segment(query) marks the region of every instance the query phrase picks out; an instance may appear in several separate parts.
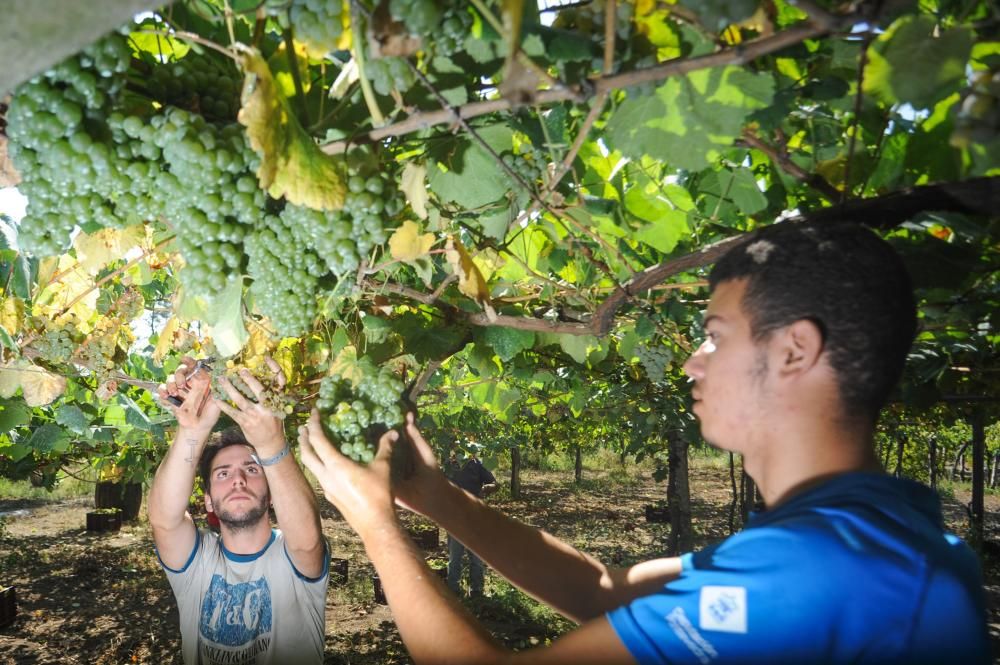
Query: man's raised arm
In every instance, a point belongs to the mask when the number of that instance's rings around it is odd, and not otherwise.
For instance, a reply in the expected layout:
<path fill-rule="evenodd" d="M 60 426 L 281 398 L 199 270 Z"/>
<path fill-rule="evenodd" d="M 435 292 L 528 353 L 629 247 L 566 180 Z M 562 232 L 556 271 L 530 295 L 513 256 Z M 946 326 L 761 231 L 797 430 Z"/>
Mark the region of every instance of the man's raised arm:
<path fill-rule="evenodd" d="M 169 568 L 176 570 L 182 568 L 193 551 L 197 532 L 193 521 L 187 510 L 201 453 L 220 414 L 219 408 L 210 397 L 210 376 L 204 372 L 192 371 L 192 362 L 187 362 L 159 392 L 160 401 L 176 415 L 178 426 L 173 443 L 156 472 L 148 499 L 148 512 L 154 540 L 162 563 Z M 167 401 L 168 396 L 183 399 L 181 406 L 176 406 Z"/>

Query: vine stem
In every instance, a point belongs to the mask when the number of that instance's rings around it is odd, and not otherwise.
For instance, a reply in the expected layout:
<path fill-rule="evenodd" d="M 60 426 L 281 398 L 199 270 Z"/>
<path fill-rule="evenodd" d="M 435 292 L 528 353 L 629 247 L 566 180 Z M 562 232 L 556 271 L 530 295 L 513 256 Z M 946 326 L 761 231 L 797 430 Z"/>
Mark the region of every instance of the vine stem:
<path fill-rule="evenodd" d="M 322 151 L 332 154 L 344 153 L 349 143 L 377 142 L 390 137 L 403 135 L 440 124 L 453 124 L 465 119 L 506 110 L 513 110 L 529 104 L 545 106 L 564 101 L 579 102 L 626 87 L 655 82 L 707 68 L 728 65 L 742 65 L 759 57 L 824 34 L 832 28 L 832 24 L 811 22 L 711 54 L 697 57 L 670 60 L 658 65 L 621 74 L 593 78 L 587 88 L 571 87 L 540 91 L 529 100 L 522 101 L 506 98 L 475 102 L 458 107 L 447 106 L 436 111 L 414 113 L 407 119 L 355 137 L 350 141 L 335 141 L 322 146 Z M 858 18 L 854 14 L 838 19 L 837 24 L 849 24 Z"/>
<path fill-rule="evenodd" d="M 351 24 L 354 53 L 354 59 L 357 64 L 359 83 L 361 87 L 363 97 L 368 108 L 374 125 L 379 128 L 385 124 L 385 119 L 379 107 L 365 69 L 364 43 L 362 39 L 362 34 L 359 21 L 356 12 L 352 12 Z M 356 8 L 355 3 L 351 2 L 352 9 Z"/>

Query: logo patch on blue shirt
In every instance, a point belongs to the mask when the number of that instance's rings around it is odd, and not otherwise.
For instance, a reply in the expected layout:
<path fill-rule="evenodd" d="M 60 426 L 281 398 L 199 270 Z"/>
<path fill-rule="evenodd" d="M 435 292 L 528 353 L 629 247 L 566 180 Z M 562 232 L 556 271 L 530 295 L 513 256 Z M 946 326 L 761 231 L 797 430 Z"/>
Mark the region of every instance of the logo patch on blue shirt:
<path fill-rule="evenodd" d="M 235 647 L 247 644 L 256 637 L 271 632 L 272 606 L 270 591 L 266 579 L 262 578 L 255 581 L 230 585 L 220 575 L 215 574 L 202 602 L 200 625 L 200 631 L 203 637 L 220 645 Z"/>
<path fill-rule="evenodd" d="M 699 607 L 699 627 L 704 630 L 745 634 L 747 630 L 747 603 L 745 587 L 735 586 L 703 586 L 700 592 Z"/>

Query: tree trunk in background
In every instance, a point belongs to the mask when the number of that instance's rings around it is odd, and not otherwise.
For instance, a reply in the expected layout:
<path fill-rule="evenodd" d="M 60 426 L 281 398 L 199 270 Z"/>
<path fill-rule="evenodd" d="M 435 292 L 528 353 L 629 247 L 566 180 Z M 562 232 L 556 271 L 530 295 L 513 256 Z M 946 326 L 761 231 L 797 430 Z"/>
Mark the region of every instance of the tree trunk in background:
<path fill-rule="evenodd" d="M 691 520 L 692 516 L 690 498 L 688 459 L 688 441 L 682 436 L 674 434 L 669 436 L 668 478 L 667 497 L 670 510 L 670 530 L 667 547 L 668 554 L 675 555 L 690 551 L 693 546 L 693 532 Z"/>
<path fill-rule="evenodd" d="M 582 452 L 579 445 L 574 445 L 575 458 L 574 475 L 574 481 L 578 486 L 582 481 L 583 466 L 582 463 Z"/>
<path fill-rule="evenodd" d="M 511 462 L 510 489 L 510 495 L 512 499 L 521 499 L 521 486 L 520 477 L 521 459 L 519 446 L 515 445 L 510 448 Z"/>
<path fill-rule="evenodd" d="M 997 477 L 998 465 L 1000 465 L 1000 451 L 994 453 L 992 457 L 992 461 L 990 471 L 990 478 L 989 482 L 990 488 L 995 488 L 997 483 Z"/>
<path fill-rule="evenodd" d="M 929 469 L 930 487 L 936 490 L 937 480 L 937 443 L 935 435 L 931 435 L 928 443 L 929 445 Z"/>
<path fill-rule="evenodd" d="M 951 480 L 954 480 L 959 470 L 959 466 L 961 462 L 964 470 L 964 456 L 970 442 L 966 441 L 959 449 L 953 461 L 951 472 Z M 963 478 L 964 480 L 964 473 Z"/>
<path fill-rule="evenodd" d="M 896 467 L 894 474 L 895 477 L 899 478 L 903 477 L 903 464 L 905 448 L 907 441 L 903 435 L 899 437 L 897 452 Z"/>
<path fill-rule="evenodd" d="M 892 446 L 892 440 L 891 436 L 888 436 L 882 450 L 882 466 L 883 470 L 887 472 Z"/>
<path fill-rule="evenodd" d="M 985 445 L 984 415 L 981 408 L 975 407 L 971 415 L 970 422 L 972 429 L 972 499 L 971 503 L 972 529 L 972 540 L 979 545 L 983 542 L 984 510 L 984 481 Z"/>
<path fill-rule="evenodd" d="M 735 532 L 735 516 L 738 504 L 738 491 L 735 473 L 735 458 L 733 453 L 729 451 L 729 470 L 732 498 L 729 508 L 728 519 L 728 527 L 730 536 Z"/>
<path fill-rule="evenodd" d="M 752 478 L 748 475 L 741 464 L 741 511 L 741 517 L 744 526 L 748 521 L 750 512 L 755 509 L 758 498 L 757 496 L 756 485 Z"/>

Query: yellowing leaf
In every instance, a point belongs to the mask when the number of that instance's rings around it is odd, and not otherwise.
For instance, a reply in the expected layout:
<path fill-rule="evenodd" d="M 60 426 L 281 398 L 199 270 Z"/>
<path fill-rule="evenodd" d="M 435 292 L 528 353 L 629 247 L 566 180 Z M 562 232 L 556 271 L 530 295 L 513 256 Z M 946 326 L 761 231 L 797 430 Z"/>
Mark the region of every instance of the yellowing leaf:
<path fill-rule="evenodd" d="M 47 405 L 62 395 L 68 383 L 64 377 L 50 373 L 37 366 L 28 366 L 21 374 L 21 385 L 25 402 L 28 406 L 35 407 Z"/>
<path fill-rule="evenodd" d="M 489 292 L 485 280 L 477 267 L 460 241 L 453 236 L 449 236 L 446 245 L 446 257 L 454 273 L 459 277 L 459 290 L 465 295 L 477 301 L 482 307 L 491 309 L 489 299 Z"/>
<path fill-rule="evenodd" d="M 364 378 L 364 373 L 358 361 L 356 348 L 350 345 L 343 348 L 332 361 L 329 372 L 330 376 L 338 376 L 351 382 L 352 385 L 357 386 Z"/>
<path fill-rule="evenodd" d="M 426 186 L 426 164 L 410 162 L 406 164 L 401 175 L 401 188 L 410 204 L 413 211 L 421 220 L 426 219 L 428 215 L 426 205 L 428 198 L 428 194 Z"/>
<path fill-rule="evenodd" d="M 7 365 L 0 366 L 0 398 L 11 398 L 21 386 L 21 376 L 25 367 L 32 366 L 27 361 L 19 359 Z"/>
<path fill-rule="evenodd" d="M 24 301 L 19 298 L 12 296 L 4 298 L 0 307 L 0 325 L 9 335 L 14 336 L 19 332 L 24 319 L 25 309 Z"/>
<path fill-rule="evenodd" d="M 261 164 L 257 174 L 261 186 L 274 198 L 285 197 L 289 202 L 319 210 L 332 210 L 342 208 L 346 193 L 341 160 L 323 153 L 301 126 L 291 110 L 289 103 L 277 87 L 266 62 L 257 50 L 244 47 L 241 51 L 240 58 L 245 74 L 238 121 L 245 126 L 251 146 L 261 155 Z"/>
<path fill-rule="evenodd" d="M 389 240 L 390 253 L 394 259 L 405 262 L 411 262 L 418 258 L 428 254 L 435 241 L 434 237 L 431 233 L 419 234 L 420 228 L 413 221 L 405 221 L 392 235 Z"/>
<path fill-rule="evenodd" d="M 141 225 L 135 225 L 124 229 L 106 228 L 91 234 L 79 234 L 74 241 L 78 261 L 82 269 L 92 275 L 109 263 L 121 259 L 131 249 L 140 245 L 146 237 L 145 227 Z"/>
<path fill-rule="evenodd" d="M 75 317 L 77 328 L 82 332 L 90 332 L 92 320 L 96 317 L 96 306 L 99 293 L 94 287 L 94 280 L 78 261 L 67 255 L 62 255 L 57 263 L 58 279 L 49 283 L 36 297 L 32 309 L 34 315 L 44 316 L 51 319 L 63 314 Z"/>
<path fill-rule="evenodd" d="M 162 363 L 163 358 L 174 348 L 175 334 L 178 330 L 180 325 L 180 321 L 177 316 L 172 316 L 166 323 L 160 332 L 158 340 L 152 356 L 153 361 L 158 365 Z"/>
<path fill-rule="evenodd" d="M 267 329 L 261 324 L 252 320 L 249 329 L 249 338 L 243 349 L 241 364 L 257 376 L 270 376 L 271 372 L 266 363 L 266 359 L 272 352 L 275 345 Z"/>

